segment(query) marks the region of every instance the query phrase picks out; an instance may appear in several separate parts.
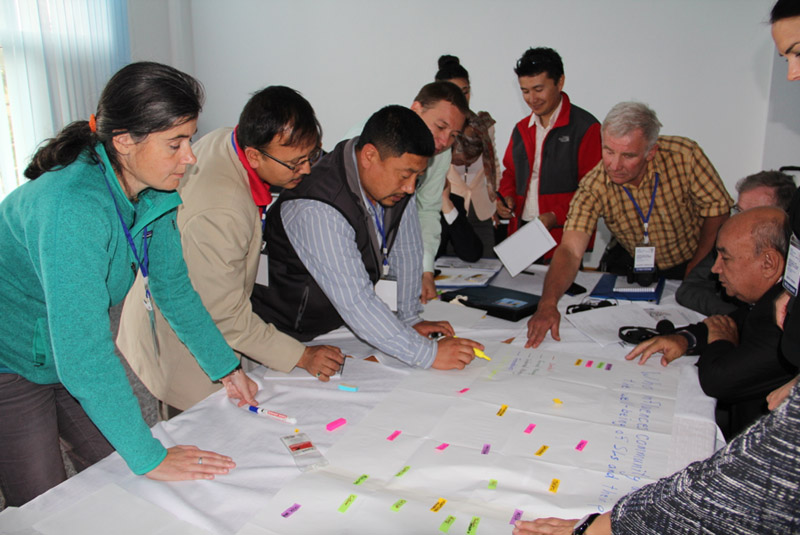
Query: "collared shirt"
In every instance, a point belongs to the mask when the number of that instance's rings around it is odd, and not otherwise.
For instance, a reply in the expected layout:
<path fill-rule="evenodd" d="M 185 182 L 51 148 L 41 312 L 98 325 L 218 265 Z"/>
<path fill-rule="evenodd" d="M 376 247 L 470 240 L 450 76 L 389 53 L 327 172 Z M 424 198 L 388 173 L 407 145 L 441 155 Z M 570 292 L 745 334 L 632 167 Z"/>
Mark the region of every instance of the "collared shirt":
<path fill-rule="evenodd" d="M 433 364 L 438 348 L 437 343 L 420 335 L 411 326 L 419 322 L 421 283 L 422 243 L 416 204 L 413 199 L 408 203 L 398 228 L 396 237 L 388 258 L 390 267 L 389 275 L 398 278 L 398 314 L 394 314 L 376 294 L 369 278 L 355 240 L 355 230 L 338 210 L 323 202 L 306 199 L 286 201 L 281 207 L 281 217 L 290 241 L 300 259 L 351 330 L 359 337 L 385 353 L 414 366 L 428 368 Z M 364 202 L 371 220 L 375 213 L 371 203 Z M 362 203 L 365 196 L 362 187 Z"/>
<path fill-rule="evenodd" d="M 542 146 L 547 135 L 552 129 L 561 111 L 563 103 L 563 98 L 560 98 L 559 104 L 553 112 L 547 127 L 543 126 L 541 118 L 532 112 L 528 127 L 532 127 L 535 125 L 536 132 L 535 137 L 535 150 L 531 176 L 524 208 L 522 214 L 523 221 L 531 221 L 535 219 L 539 216 L 539 202 L 538 198 L 539 186 L 539 180 L 542 157 Z"/>
<path fill-rule="evenodd" d="M 660 178 L 654 206 L 648 229 L 651 243 L 656 247 L 656 265 L 663 269 L 675 266 L 691 259 L 696 252 L 703 219 L 729 214 L 733 201 L 713 166 L 697 143 L 687 138 L 676 136 L 659 136 L 656 156 L 646 167 L 644 178 L 638 187 L 627 186 L 639 206 L 646 210 L 650 203 L 656 172 Z M 636 246 L 642 242 L 644 230 L 642 220 L 623 187 L 611 182 L 601 161 L 581 182 L 571 203 L 564 230 L 574 230 L 590 234 L 595 230 L 598 218 L 602 217 L 611 232 L 629 253 L 633 254 Z"/>

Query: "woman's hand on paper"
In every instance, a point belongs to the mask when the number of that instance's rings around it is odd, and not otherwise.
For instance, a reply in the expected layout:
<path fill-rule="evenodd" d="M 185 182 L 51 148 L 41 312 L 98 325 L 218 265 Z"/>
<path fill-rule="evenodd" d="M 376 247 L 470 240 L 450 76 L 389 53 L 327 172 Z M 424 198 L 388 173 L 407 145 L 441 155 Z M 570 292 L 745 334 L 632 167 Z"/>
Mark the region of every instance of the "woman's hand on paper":
<path fill-rule="evenodd" d="M 317 346 L 307 346 L 296 367 L 304 368 L 310 374 L 316 377 L 321 381 L 326 382 L 340 369 L 345 357 L 339 348 L 333 346 L 323 345 Z"/>
<path fill-rule="evenodd" d="M 178 445 L 167 450 L 167 455 L 157 467 L 146 474 L 148 478 L 161 481 L 171 481 L 205 479 L 214 479 L 215 475 L 226 474 L 236 466 L 231 458 L 214 452 L 201 450 L 195 446 L 187 445 Z"/>

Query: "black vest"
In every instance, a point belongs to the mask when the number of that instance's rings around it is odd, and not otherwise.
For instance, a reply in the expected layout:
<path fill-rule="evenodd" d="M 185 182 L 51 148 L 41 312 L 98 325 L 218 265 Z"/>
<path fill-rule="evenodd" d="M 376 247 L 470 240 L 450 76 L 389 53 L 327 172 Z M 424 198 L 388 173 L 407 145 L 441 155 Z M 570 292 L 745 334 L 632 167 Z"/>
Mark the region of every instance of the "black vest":
<path fill-rule="evenodd" d="M 256 284 L 251 297 L 254 312 L 283 332 L 303 342 L 340 327 L 344 321 L 303 264 L 289 241 L 280 214 L 282 204 L 291 200 L 308 199 L 323 202 L 337 209 L 355 230 L 357 247 L 361 255 L 364 267 L 373 284 L 379 280 L 381 273 L 380 249 L 369 214 L 363 204 L 353 152 L 357 138 L 340 142 L 334 149 L 312 168 L 311 172 L 295 189 L 285 190 L 267 212 L 264 238 L 266 242 L 269 261 L 269 288 Z M 391 251 L 400 221 L 410 197 L 406 197 L 394 206 L 385 209 L 384 218 L 387 246 Z"/>

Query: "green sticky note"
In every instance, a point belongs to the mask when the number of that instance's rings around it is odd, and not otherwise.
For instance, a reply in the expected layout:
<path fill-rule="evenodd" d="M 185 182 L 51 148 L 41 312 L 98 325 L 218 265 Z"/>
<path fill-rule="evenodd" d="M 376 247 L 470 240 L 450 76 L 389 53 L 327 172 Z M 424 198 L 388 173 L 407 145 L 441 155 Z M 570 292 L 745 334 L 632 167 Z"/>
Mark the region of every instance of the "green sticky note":
<path fill-rule="evenodd" d="M 357 496 L 358 495 L 351 494 L 339 508 L 338 511 L 342 513 L 345 513 L 355 500 Z"/>
<path fill-rule="evenodd" d="M 395 473 L 395 477 L 400 477 L 410 470 L 410 466 L 404 466 L 396 475 Z"/>
<path fill-rule="evenodd" d="M 605 363 L 603 362 L 601 362 L 595 367 L 599 369 L 604 367 Z"/>
<path fill-rule="evenodd" d="M 408 501 L 404 499 L 400 499 L 392 505 L 391 509 L 396 512 L 399 511 L 402 506 Z"/>
<path fill-rule="evenodd" d="M 448 533 L 449 530 L 452 525 L 455 522 L 456 518 L 450 514 L 440 526 L 439 529 L 441 532 Z"/>
<path fill-rule="evenodd" d="M 498 482 L 498 481 L 494 479 L 490 479 L 488 486 L 488 489 L 495 490 L 496 490 Z"/>
<path fill-rule="evenodd" d="M 365 481 L 367 480 L 369 476 L 367 474 L 363 474 L 365 475 L 361 475 L 357 480 L 355 480 L 353 484 L 356 485 L 360 485 Z"/>
<path fill-rule="evenodd" d="M 480 521 L 480 517 L 472 517 L 472 519 L 467 530 L 467 535 L 476 535 L 478 526 Z"/>

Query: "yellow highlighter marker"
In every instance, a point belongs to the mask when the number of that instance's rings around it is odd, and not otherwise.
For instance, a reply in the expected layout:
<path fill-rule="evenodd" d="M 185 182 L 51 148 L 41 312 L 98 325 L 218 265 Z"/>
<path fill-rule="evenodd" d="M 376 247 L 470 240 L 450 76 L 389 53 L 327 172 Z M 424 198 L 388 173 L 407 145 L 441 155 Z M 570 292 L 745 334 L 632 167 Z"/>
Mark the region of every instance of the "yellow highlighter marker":
<path fill-rule="evenodd" d="M 489 361 L 493 360 L 488 356 L 481 350 L 476 348 L 473 348 L 474 354 L 479 358 Z M 453 338 L 458 338 L 458 336 L 453 336 Z"/>

